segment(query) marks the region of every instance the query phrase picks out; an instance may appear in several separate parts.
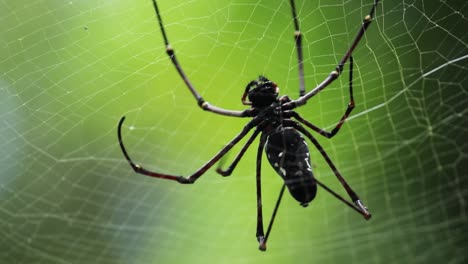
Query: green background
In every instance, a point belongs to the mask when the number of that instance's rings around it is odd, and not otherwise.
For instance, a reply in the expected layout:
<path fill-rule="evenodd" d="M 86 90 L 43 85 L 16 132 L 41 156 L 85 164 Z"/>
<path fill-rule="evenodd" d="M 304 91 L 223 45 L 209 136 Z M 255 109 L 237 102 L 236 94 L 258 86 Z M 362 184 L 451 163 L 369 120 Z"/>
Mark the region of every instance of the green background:
<path fill-rule="evenodd" d="M 312 204 L 304 209 L 288 195 L 284 199 L 269 240 L 267 253 L 258 251 L 256 239 L 255 166 L 256 142 L 230 178 L 222 178 L 211 169 L 191 187 L 135 174 L 125 161 L 117 143 L 116 126 L 122 114 L 127 117 L 123 133 L 128 150 L 136 161 L 156 171 L 179 175 L 189 175 L 211 157 L 243 127 L 248 120 L 214 115 L 200 110 L 166 56 L 151 1 L 19 1 L 0 0 L 0 263 L 467 263 L 467 167 L 468 7 L 466 1 L 383 1 L 376 11 L 376 18 L 355 52 L 355 95 L 357 107 L 338 135 L 331 140 L 316 136 L 339 169 L 374 214 L 369 222 L 321 190 Z M 240 100 L 245 85 L 261 73 L 280 85 L 281 93 L 296 98 L 298 91 L 297 66 L 290 9 L 287 1 L 247 0 L 161 1 L 159 5 L 170 39 L 186 72 L 203 97 L 212 104 L 231 109 L 243 109 Z M 356 34 L 362 19 L 370 9 L 371 1 L 296 1 L 303 34 L 307 90 L 323 80 L 339 61 Z M 339 120 L 348 103 L 347 71 L 344 75 L 298 111 L 316 125 L 330 129 Z M 282 181 L 263 159 L 263 213 L 268 221 Z M 345 194 L 321 155 L 310 145 L 313 171 L 317 177 L 341 194 Z M 238 146 L 223 162 L 228 163 L 235 156 Z"/>

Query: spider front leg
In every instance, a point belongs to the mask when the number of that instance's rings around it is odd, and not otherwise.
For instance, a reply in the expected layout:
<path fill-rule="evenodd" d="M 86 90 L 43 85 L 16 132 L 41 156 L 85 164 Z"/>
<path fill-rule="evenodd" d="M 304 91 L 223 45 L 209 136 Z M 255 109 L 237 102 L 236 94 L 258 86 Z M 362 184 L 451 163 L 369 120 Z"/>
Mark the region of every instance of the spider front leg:
<path fill-rule="evenodd" d="M 250 110 L 238 111 L 234 110 L 230 110 L 217 107 L 205 101 L 195 88 L 184 71 L 175 54 L 175 51 L 169 42 L 162 19 L 156 0 L 152 0 L 154 9 L 158 20 L 159 27 L 163 37 L 166 50 L 166 52 L 177 71 L 189 90 L 195 98 L 199 107 L 204 110 L 218 114 L 227 116 L 242 117 L 251 117 Z"/>
<path fill-rule="evenodd" d="M 300 84 L 299 91 L 299 95 L 302 96 L 305 94 L 304 68 L 303 61 L 302 35 L 300 29 L 294 0 L 290 0 L 290 3 L 293 19 L 295 30 L 294 34 L 295 46 L 297 51 L 298 63 L 299 78 Z"/>
<path fill-rule="evenodd" d="M 237 135 L 226 145 L 212 158 L 200 168 L 187 178 L 182 176 L 169 175 L 151 171 L 144 168 L 138 164 L 134 163 L 128 154 L 122 140 L 121 130 L 125 117 L 122 117 L 118 125 L 118 138 L 121 149 L 126 159 L 135 172 L 144 175 L 152 177 L 176 181 L 183 184 L 189 184 L 193 183 L 201 176 L 210 168 L 247 134 L 252 128 L 258 125 L 262 121 L 258 118 L 254 118 L 243 128 L 241 132 Z"/>
<path fill-rule="evenodd" d="M 290 112 L 291 117 L 293 117 L 303 124 L 317 132 L 323 136 L 330 138 L 337 134 L 341 127 L 344 123 L 348 117 L 349 115 L 355 107 L 355 105 L 353 93 L 353 58 L 354 57 L 350 56 L 350 63 L 349 86 L 350 100 L 348 104 L 347 108 L 345 112 L 339 121 L 333 129 L 329 132 L 314 125 L 300 116 L 298 113 L 294 112 Z"/>
<path fill-rule="evenodd" d="M 299 106 L 306 104 L 308 100 L 330 85 L 333 81 L 337 79 L 342 72 L 344 65 L 351 56 L 356 47 L 364 35 L 367 29 L 372 21 L 376 8 L 380 0 L 374 0 L 374 3 L 368 15 L 364 17 L 364 19 L 358 32 L 354 40 L 334 70 L 318 85 L 314 89 L 297 99 L 290 102 L 286 103 L 282 106 L 284 110 L 291 110 Z"/>

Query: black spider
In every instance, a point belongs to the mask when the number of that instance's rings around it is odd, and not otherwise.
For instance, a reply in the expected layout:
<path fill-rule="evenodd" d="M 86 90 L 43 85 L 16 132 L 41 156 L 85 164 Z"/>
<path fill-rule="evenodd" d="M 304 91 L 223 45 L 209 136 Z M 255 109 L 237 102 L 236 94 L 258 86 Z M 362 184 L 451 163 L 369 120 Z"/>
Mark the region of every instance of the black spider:
<path fill-rule="evenodd" d="M 165 45 L 167 54 L 181 77 L 201 108 L 214 113 L 227 116 L 252 118 L 237 136 L 236 136 L 204 165 L 188 177 L 169 175 L 148 170 L 133 162 L 129 156 L 124 146 L 121 135 L 121 127 L 126 117 L 122 117 L 118 125 L 118 137 L 121 148 L 125 157 L 136 173 L 153 177 L 176 181 L 185 184 L 192 184 L 218 161 L 236 144 L 247 135 L 250 130 L 255 129 L 230 166 L 226 169 L 217 168 L 217 172 L 224 176 L 229 176 L 233 171 L 245 152 L 257 136 L 261 134 L 257 153 L 256 178 L 257 206 L 257 229 L 256 234 L 260 250 L 266 250 L 266 243 L 286 185 L 292 197 L 305 207 L 313 200 L 316 194 L 318 185 L 359 213 L 366 219 L 370 219 L 371 215 L 358 196 L 347 183 L 316 139 L 305 129 L 303 125 L 328 138 L 333 137 L 338 131 L 355 106 L 352 87 L 353 59 L 351 55 L 370 24 L 379 0 L 375 0 L 369 14 L 364 19 L 361 27 L 350 47 L 336 67 L 323 82 L 307 93 L 305 91 L 302 46 L 302 37 L 299 27 L 294 0 L 290 1 L 295 30 L 294 36 L 298 59 L 300 86 L 300 97 L 294 101 L 287 96 L 279 96 L 279 89 L 277 85 L 265 77 L 261 76 L 247 85 L 241 99 L 243 105 L 252 105 L 248 109 L 241 111 L 228 110 L 214 106 L 205 101 L 196 90 L 184 72 L 175 55 L 174 50 L 169 43 L 156 1 L 152 0 Z M 307 101 L 325 88 L 342 74 L 344 64 L 350 59 L 349 80 L 350 101 L 344 114 L 330 133 L 310 123 L 292 109 L 304 105 Z M 266 233 L 264 235 L 261 194 L 261 162 L 262 152 L 264 148 L 271 165 L 284 181 Z M 309 149 L 302 135 L 309 139 L 320 152 L 354 203 L 348 201 L 319 181 L 314 177 L 310 166 Z"/>

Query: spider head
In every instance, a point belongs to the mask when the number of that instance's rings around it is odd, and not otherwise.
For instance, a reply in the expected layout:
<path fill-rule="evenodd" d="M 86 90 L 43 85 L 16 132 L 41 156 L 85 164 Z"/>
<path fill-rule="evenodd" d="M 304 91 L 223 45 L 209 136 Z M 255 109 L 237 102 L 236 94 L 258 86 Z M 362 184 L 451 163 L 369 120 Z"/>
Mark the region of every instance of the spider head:
<path fill-rule="evenodd" d="M 269 106 L 274 102 L 278 100 L 279 89 L 277 85 L 263 76 L 259 76 L 257 80 L 250 81 L 246 86 L 245 91 L 241 99 L 244 105 L 252 105 L 253 107 L 257 107 L 261 108 Z M 248 97 L 248 100 L 245 98 Z"/>

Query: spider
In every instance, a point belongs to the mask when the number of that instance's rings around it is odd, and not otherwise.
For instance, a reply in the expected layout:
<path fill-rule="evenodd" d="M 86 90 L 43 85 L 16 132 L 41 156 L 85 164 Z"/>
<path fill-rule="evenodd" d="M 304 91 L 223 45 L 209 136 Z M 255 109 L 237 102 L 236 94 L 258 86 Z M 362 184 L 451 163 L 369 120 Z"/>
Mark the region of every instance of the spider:
<path fill-rule="evenodd" d="M 256 160 L 256 178 L 257 218 L 256 237 L 261 251 L 265 251 L 268 238 L 286 186 L 292 197 L 305 207 L 315 198 L 318 185 L 368 220 L 372 217 L 369 211 L 335 166 L 321 145 L 305 127 L 310 129 L 327 138 L 331 138 L 336 135 L 355 106 L 352 83 L 353 79 L 353 60 L 352 53 L 360 41 L 371 22 L 379 0 L 375 0 L 369 14 L 365 17 L 355 38 L 337 66 L 323 81 L 310 91 L 305 91 L 303 61 L 302 38 L 294 0 L 289 0 L 295 29 L 294 35 L 295 47 L 297 51 L 299 78 L 299 98 L 294 100 L 286 96 L 279 96 L 279 89 L 277 84 L 262 76 L 248 83 L 241 98 L 241 104 L 251 106 L 243 111 L 228 110 L 212 105 L 203 99 L 192 84 L 182 68 L 168 39 L 159 9 L 156 0 L 152 0 L 161 33 L 164 41 L 166 52 L 172 63 L 185 84 L 196 100 L 201 109 L 217 114 L 234 117 L 247 117 L 251 118 L 244 128 L 213 157 L 191 175 L 187 177 L 165 174 L 149 170 L 132 161 L 123 143 L 121 131 L 125 116 L 121 117 L 118 127 L 118 140 L 124 156 L 135 172 L 141 174 L 152 177 L 175 181 L 182 184 L 192 184 L 217 162 L 254 128 L 254 130 L 233 161 L 225 170 L 218 166 L 216 172 L 223 176 L 229 176 L 254 140 L 260 134 Z M 294 109 L 304 105 L 313 97 L 337 79 L 343 71 L 344 65 L 349 59 L 349 84 L 350 100 L 345 112 L 334 128 L 329 132 L 314 125 L 300 116 Z M 265 235 L 263 225 L 262 200 L 261 187 L 261 165 L 263 148 L 265 150 L 269 163 L 284 181 L 282 186 Z M 309 149 L 304 136 L 317 148 L 351 199 L 350 202 L 315 178 L 311 170 Z"/>

